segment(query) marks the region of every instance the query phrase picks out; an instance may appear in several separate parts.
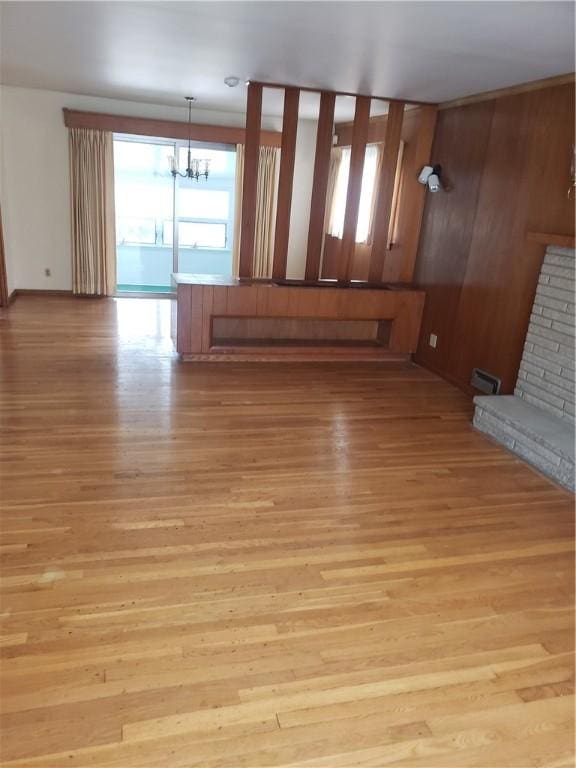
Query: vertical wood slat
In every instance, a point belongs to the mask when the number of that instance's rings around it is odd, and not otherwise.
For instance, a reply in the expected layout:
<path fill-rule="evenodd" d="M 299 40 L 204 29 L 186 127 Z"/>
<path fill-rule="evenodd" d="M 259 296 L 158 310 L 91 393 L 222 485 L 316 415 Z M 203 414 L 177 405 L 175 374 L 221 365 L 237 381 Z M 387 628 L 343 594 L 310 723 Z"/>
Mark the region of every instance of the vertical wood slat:
<path fill-rule="evenodd" d="M 282 135 L 281 154 L 279 175 L 273 263 L 272 276 L 276 279 L 284 279 L 286 274 L 289 234 L 296 145 L 299 103 L 299 88 L 285 88 Z"/>
<path fill-rule="evenodd" d="M 355 113 L 353 126 L 350 165 L 340 258 L 338 274 L 338 280 L 349 282 L 351 273 L 354 251 L 364 163 L 369 124 L 371 98 L 359 95 L 356 99 Z"/>
<path fill-rule="evenodd" d="M 370 282 L 381 282 L 385 256 L 388 243 L 388 236 L 390 223 L 395 182 L 404 113 L 404 103 L 393 102 L 389 106 L 380 176 L 378 184 L 378 197 L 375 211 L 374 226 L 368 278 Z"/>
<path fill-rule="evenodd" d="M 315 280 L 319 279 L 321 257 L 324 234 L 324 225 L 327 201 L 326 199 L 329 177 L 334 118 L 335 100 L 335 93 L 323 91 L 321 94 L 316 146 L 309 226 L 305 275 L 305 280 Z"/>
<path fill-rule="evenodd" d="M 399 281 L 410 284 L 413 280 L 421 226 L 422 222 L 427 187 L 413 180 L 410 186 L 411 190 L 410 201 L 402 199 L 402 204 L 411 206 L 414 214 L 416 226 L 412 227 L 407 237 L 404 250 L 404 256 L 399 273 Z M 422 167 L 430 163 L 438 110 L 437 106 L 432 104 L 419 108 L 421 116 L 417 137 L 414 158 L 418 174 Z"/>
<path fill-rule="evenodd" d="M 240 237 L 239 268 L 239 277 L 244 278 L 252 277 L 254 253 L 258 174 L 262 100 L 262 85 L 250 83 L 248 87 L 245 140 L 243 186 Z"/>

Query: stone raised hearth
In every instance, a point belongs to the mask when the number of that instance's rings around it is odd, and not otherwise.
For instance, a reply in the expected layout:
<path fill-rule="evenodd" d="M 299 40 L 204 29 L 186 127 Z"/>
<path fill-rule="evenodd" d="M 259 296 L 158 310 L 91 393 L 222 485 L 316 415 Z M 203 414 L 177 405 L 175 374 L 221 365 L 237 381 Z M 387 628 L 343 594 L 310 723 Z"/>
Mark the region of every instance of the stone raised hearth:
<path fill-rule="evenodd" d="M 566 487 L 575 490 L 574 409 L 574 382 L 575 362 L 574 339 L 575 305 L 574 290 L 575 249 L 548 246 L 542 267 L 514 395 L 504 396 L 479 396 L 474 399 L 475 405 L 474 425 Z"/>

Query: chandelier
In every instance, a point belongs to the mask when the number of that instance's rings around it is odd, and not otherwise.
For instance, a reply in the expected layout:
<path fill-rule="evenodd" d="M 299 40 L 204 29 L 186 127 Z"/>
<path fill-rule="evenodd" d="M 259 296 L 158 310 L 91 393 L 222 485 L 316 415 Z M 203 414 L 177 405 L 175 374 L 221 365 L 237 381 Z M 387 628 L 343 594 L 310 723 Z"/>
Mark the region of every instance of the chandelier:
<path fill-rule="evenodd" d="M 170 171 L 173 177 L 179 176 L 183 178 L 195 179 L 197 183 L 202 175 L 207 181 L 209 174 L 209 160 L 192 158 L 191 153 L 191 116 L 192 104 L 195 99 L 190 96 L 185 97 L 188 104 L 188 125 L 189 129 L 187 159 L 187 166 L 184 172 L 180 172 L 178 168 L 178 163 L 176 157 L 170 156 Z"/>

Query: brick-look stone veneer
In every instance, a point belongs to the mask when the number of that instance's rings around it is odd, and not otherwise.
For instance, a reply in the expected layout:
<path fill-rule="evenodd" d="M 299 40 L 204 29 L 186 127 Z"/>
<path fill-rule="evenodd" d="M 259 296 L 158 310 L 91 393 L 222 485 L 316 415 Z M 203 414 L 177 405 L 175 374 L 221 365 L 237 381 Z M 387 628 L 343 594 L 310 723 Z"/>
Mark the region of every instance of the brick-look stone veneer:
<path fill-rule="evenodd" d="M 547 250 L 540 275 L 514 396 L 475 397 L 474 426 L 492 437 L 567 487 L 574 489 L 575 483 L 574 455 L 575 343 L 575 280 L 576 252 L 572 249 L 549 246 Z"/>
<path fill-rule="evenodd" d="M 515 391 L 515 395 L 574 424 L 575 321 L 575 253 L 573 249 L 548 247 L 539 280 Z"/>

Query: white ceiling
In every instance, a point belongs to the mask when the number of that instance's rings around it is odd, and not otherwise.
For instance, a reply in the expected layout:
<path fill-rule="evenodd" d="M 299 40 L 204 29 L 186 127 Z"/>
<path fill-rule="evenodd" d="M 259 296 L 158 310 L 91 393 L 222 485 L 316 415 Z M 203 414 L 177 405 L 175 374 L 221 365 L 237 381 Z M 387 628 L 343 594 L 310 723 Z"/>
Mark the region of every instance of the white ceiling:
<path fill-rule="evenodd" d="M 293 84 L 436 102 L 574 71 L 574 6 L 572 2 L 428 2 L 0 2 L 0 81 L 6 84 L 179 106 L 188 92 L 198 97 L 198 108 L 244 111 L 246 95 L 243 83 L 233 90 L 222 84 L 225 76 Z M 265 99 L 264 114 L 281 114 L 281 99 L 271 94 Z M 315 97 L 307 97 L 301 107 L 302 117 L 314 114 Z M 348 117 L 353 107 L 353 100 L 343 101 L 338 118 Z"/>

